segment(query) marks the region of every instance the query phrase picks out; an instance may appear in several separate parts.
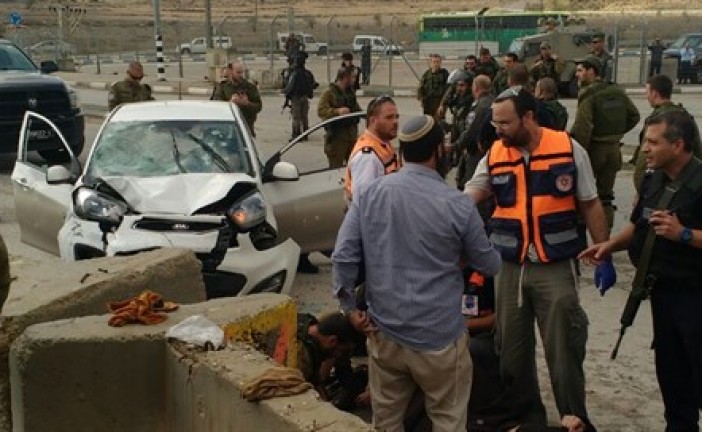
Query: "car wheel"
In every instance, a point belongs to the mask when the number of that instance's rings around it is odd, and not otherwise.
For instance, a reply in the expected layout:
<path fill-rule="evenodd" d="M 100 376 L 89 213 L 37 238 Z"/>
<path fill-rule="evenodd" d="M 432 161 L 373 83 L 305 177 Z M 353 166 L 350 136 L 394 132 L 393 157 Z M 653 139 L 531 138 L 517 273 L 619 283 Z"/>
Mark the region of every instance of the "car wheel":
<path fill-rule="evenodd" d="M 191 52 L 190 49 L 186 48 L 182 48 L 184 49 L 181 49 L 181 54 L 184 55 L 190 55 Z"/>
<path fill-rule="evenodd" d="M 326 55 L 327 53 L 327 47 L 320 47 L 318 51 L 318 55 Z"/>

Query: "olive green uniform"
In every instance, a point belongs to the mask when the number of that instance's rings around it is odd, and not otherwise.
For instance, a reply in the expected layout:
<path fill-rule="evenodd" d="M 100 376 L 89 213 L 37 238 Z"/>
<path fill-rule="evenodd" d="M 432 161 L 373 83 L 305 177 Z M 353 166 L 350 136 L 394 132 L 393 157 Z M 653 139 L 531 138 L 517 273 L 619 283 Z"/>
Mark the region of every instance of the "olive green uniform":
<path fill-rule="evenodd" d="M 603 81 L 607 83 L 611 83 L 615 81 L 613 74 L 614 63 L 614 59 L 612 55 L 605 50 L 603 50 L 598 54 L 593 51 L 591 51 L 590 55 L 596 57 L 600 62 L 602 69 L 599 73 L 599 75 Z"/>
<path fill-rule="evenodd" d="M 554 129 L 556 130 L 565 131 L 567 125 L 568 119 L 568 114 L 567 110 L 558 100 L 554 99 L 550 99 L 548 100 L 542 100 L 545 110 L 550 114 L 553 119 L 554 123 Z"/>
<path fill-rule="evenodd" d="M 449 74 L 446 69 L 440 68 L 436 73 L 429 69 L 424 72 L 420 80 L 418 91 L 418 99 L 420 100 L 424 114 L 432 116 L 435 116 L 443 98 L 449 87 L 447 81 Z"/>
<path fill-rule="evenodd" d="M 256 86 L 244 79 L 240 81 L 229 81 L 221 83 L 217 86 L 213 95 L 213 100 L 230 101 L 233 95 L 239 93 L 243 93 L 247 96 L 249 103 L 245 105 L 238 105 L 241 111 L 251 133 L 255 138 L 254 124 L 258 114 L 262 108 L 262 101 L 258 90 Z"/>
<path fill-rule="evenodd" d="M 151 87 L 147 84 L 143 84 L 135 80 L 128 78 L 113 84 L 110 88 L 108 95 L 108 107 L 110 111 L 119 105 L 125 103 L 144 101 L 154 100 Z"/>
<path fill-rule="evenodd" d="M 9 256 L 6 246 L 1 235 L 0 236 L 0 311 L 4 303 L 8 297 L 11 279 L 10 273 Z"/>
<path fill-rule="evenodd" d="M 624 134 L 633 128 L 640 121 L 640 114 L 630 99 L 620 87 L 614 84 L 608 84 L 599 79 L 580 90 L 575 121 L 571 128 L 571 136 L 587 150 L 596 180 L 597 191 L 607 216 L 610 228 L 613 226 L 614 212 L 614 185 L 616 174 L 621 168 L 622 161 L 621 157 L 620 142 Z"/>
<path fill-rule="evenodd" d="M 498 62 L 492 56 L 487 63 L 483 63 L 478 60 L 475 69 L 475 76 L 482 75 L 486 75 L 492 80 L 494 79 L 500 68 Z"/>
<path fill-rule="evenodd" d="M 560 76 L 564 68 L 563 63 L 551 57 L 545 58 L 542 57 L 536 61 L 530 71 L 530 75 L 535 84 L 540 78 L 549 77 L 553 79 L 557 85 L 560 83 Z"/>
<path fill-rule="evenodd" d="M 639 191 L 646 169 L 645 156 L 640 150 L 644 138 L 645 128 L 641 131 L 639 147 L 638 145 L 634 156 L 635 164 L 633 179 L 636 190 Z M 655 107 L 653 111 L 647 118 L 648 119 L 667 112 L 681 111 L 689 114 L 685 108 L 680 104 L 676 104 L 671 101 L 667 101 Z M 695 121 L 695 140 L 693 144 L 693 154 L 699 158 L 702 158 L 702 143 L 700 139 L 700 134 Z"/>
<path fill-rule="evenodd" d="M 358 118 L 353 118 L 340 121 L 334 122 L 332 126 L 326 127 L 324 151 L 328 159 L 330 168 L 338 168 L 344 166 L 358 137 Z M 351 112 L 356 112 L 361 111 L 353 89 L 344 90 L 335 84 L 330 84 L 329 88 L 321 95 L 318 105 L 318 115 L 323 121 L 339 115 L 336 109 L 344 107 L 349 108 Z"/>
<path fill-rule="evenodd" d="M 501 93 L 509 87 L 508 83 L 509 71 L 505 68 L 501 68 L 496 75 L 493 82 L 493 86 L 495 95 L 499 95 Z"/>

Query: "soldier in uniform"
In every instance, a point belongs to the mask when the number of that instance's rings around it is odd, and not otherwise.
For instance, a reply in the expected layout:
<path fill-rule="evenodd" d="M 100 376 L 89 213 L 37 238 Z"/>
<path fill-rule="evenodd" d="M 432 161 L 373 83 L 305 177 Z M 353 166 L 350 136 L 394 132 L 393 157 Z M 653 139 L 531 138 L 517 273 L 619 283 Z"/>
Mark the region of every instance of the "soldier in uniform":
<path fill-rule="evenodd" d="M 600 77 L 601 64 L 598 58 L 589 55 L 585 60 L 577 61 L 576 73 L 581 89 L 578 96 L 578 103 L 575 121 L 571 128 L 571 136 L 587 150 L 595 176 L 598 195 L 607 216 L 609 227 L 613 227 L 614 213 L 614 185 L 616 174 L 622 167 L 620 141 L 625 133 L 632 129 L 640 119 L 639 112 L 631 100 L 619 86 L 605 82 Z"/>
<path fill-rule="evenodd" d="M 473 175 L 479 161 L 485 153 L 481 148 L 478 141 L 479 131 L 487 120 L 487 116 L 491 116 L 491 107 L 494 97 L 491 92 L 492 87 L 489 78 L 484 75 L 479 75 L 472 81 L 471 92 L 473 97 L 473 101 L 469 109 L 463 124 L 463 128 L 460 135 L 457 140 L 456 148 L 460 155 L 460 159 L 456 177 L 456 182 L 458 189 L 463 190 L 465 184 Z M 478 210 L 483 210 L 480 206 Z"/>
<path fill-rule="evenodd" d="M 479 61 L 477 65 L 475 70 L 476 76 L 481 74 L 487 76 L 493 81 L 499 69 L 499 65 L 497 61 L 492 57 L 489 48 L 484 47 L 479 50 Z"/>
<path fill-rule="evenodd" d="M 449 86 L 447 82 L 449 73 L 446 69 L 441 66 L 442 60 L 440 54 L 430 54 L 430 68 L 422 75 L 417 93 L 424 114 L 432 116 L 438 116 L 438 110 L 442 100 Z"/>
<path fill-rule="evenodd" d="M 646 122 L 650 119 L 666 112 L 675 111 L 680 111 L 689 114 L 687 110 L 680 104 L 676 104 L 671 100 L 673 85 L 672 79 L 665 75 L 654 75 L 647 80 L 646 87 L 646 93 L 647 99 L 654 111 L 646 118 Z M 643 143 L 645 127 L 639 137 L 639 145 L 636 150 L 632 159 L 635 164 L 633 179 L 636 190 L 639 191 L 640 187 L 646 168 L 646 158 L 644 154 L 640 153 L 640 149 Z M 700 135 L 695 121 L 691 122 L 695 126 L 694 137 L 692 148 L 693 153 L 697 158 L 702 158 L 702 145 L 700 142 Z"/>
<path fill-rule="evenodd" d="M 372 50 L 371 45 L 369 40 L 367 40 L 361 49 L 361 62 L 362 84 L 365 85 L 369 85 L 371 72 Z"/>
<path fill-rule="evenodd" d="M 330 84 L 329 88 L 324 92 L 320 98 L 318 106 L 318 116 L 323 120 L 361 110 L 356 98 L 354 87 L 355 69 L 343 67 L 338 71 L 335 82 Z M 358 136 L 358 119 L 354 118 L 335 122 L 330 126 L 326 128 L 324 150 L 329 162 L 329 168 L 340 168 L 346 163 Z"/>
<path fill-rule="evenodd" d="M 313 91 L 319 86 L 316 81 L 312 72 L 305 68 L 305 63 L 307 56 L 305 52 L 301 52 L 294 58 L 294 66 L 284 90 L 285 97 L 289 100 L 292 120 L 292 130 L 291 141 L 309 128 L 309 101 L 313 96 Z M 304 140 L 308 139 L 305 136 Z"/>
<path fill-rule="evenodd" d="M 225 101 L 229 101 L 236 104 L 240 109 L 251 133 L 255 138 L 254 124 L 258 114 L 262 108 L 262 101 L 258 90 L 256 86 L 248 81 L 244 76 L 244 65 L 239 62 L 231 64 L 231 79 L 218 87 L 213 100 Z"/>
<path fill-rule="evenodd" d="M 562 72 L 564 66 L 552 52 L 552 48 L 549 42 L 545 41 L 540 44 L 540 53 L 539 57 L 534 64 L 530 72 L 532 80 L 536 82 L 545 77 L 552 78 L 556 83 L 560 82 L 560 75 Z"/>
<path fill-rule="evenodd" d="M 222 68 L 219 82 L 213 87 L 213 91 L 210 97 L 210 100 L 215 100 L 215 96 L 217 93 L 219 87 L 224 84 L 230 81 L 231 77 L 230 78 L 231 72 L 231 63 Z"/>
<path fill-rule="evenodd" d="M 110 111 L 119 105 L 125 103 L 154 100 L 151 87 L 147 84 L 141 84 L 141 81 L 144 76 L 143 65 L 139 62 L 134 61 L 128 64 L 127 76 L 124 80 L 114 83 L 111 87 L 108 94 L 108 107 Z"/>
<path fill-rule="evenodd" d="M 614 60 L 612 55 L 605 49 L 605 36 L 602 32 L 594 34 L 591 43 L 591 50 L 590 55 L 596 57 L 599 61 L 601 65 L 600 76 L 603 81 L 607 83 L 611 83 L 615 82 L 615 77 L 613 76 Z"/>
<path fill-rule="evenodd" d="M 540 101 L 544 108 L 551 116 L 553 120 L 553 130 L 565 131 L 568 120 L 568 113 L 566 108 L 557 100 L 558 92 L 556 83 L 551 77 L 544 77 L 537 81 L 535 89 L 535 95 L 538 101 Z"/>
<path fill-rule="evenodd" d="M 9 254 L 3 239 L 0 234 L 0 311 L 2 307 L 8 296 L 11 282 L 9 259 Z"/>
<path fill-rule="evenodd" d="M 360 80 L 361 80 L 360 76 L 362 72 L 358 66 L 353 63 L 354 58 L 352 53 L 348 52 L 342 53 L 342 61 L 341 68 L 348 68 L 354 70 L 354 75 L 353 90 L 360 90 Z"/>
<path fill-rule="evenodd" d="M 509 72 L 513 66 L 519 62 L 517 54 L 511 52 L 504 55 L 503 61 L 505 65 L 499 70 L 494 79 L 493 85 L 495 94 L 499 94 L 506 90 L 509 86 L 508 82 Z"/>

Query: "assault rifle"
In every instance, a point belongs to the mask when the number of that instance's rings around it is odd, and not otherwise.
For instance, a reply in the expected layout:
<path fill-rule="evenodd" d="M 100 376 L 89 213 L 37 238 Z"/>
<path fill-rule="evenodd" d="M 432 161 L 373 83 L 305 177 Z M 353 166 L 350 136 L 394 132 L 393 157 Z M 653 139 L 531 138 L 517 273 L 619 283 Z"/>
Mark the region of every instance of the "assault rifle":
<path fill-rule="evenodd" d="M 286 108 L 291 108 L 291 101 L 290 97 L 286 96 L 285 100 L 281 108 L 281 113 L 282 115 Z"/>
<path fill-rule="evenodd" d="M 627 328 L 633 325 L 633 322 L 638 312 L 640 306 L 643 301 L 650 297 L 651 290 L 656 281 L 655 275 L 646 275 L 644 271 L 639 271 L 639 265 L 632 285 L 632 289 L 629 295 L 620 319 L 621 327 L 619 336 L 610 357 L 612 361 L 616 358 L 621 343 Z"/>

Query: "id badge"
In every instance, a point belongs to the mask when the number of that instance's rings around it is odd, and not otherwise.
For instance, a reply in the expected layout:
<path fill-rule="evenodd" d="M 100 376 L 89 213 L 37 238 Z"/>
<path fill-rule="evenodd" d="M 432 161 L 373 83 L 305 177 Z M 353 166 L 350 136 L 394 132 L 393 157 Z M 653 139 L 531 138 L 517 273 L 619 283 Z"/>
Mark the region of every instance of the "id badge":
<path fill-rule="evenodd" d="M 462 314 L 468 316 L 472 317 L 476 317 L 479 315 L 478 296 L 476 295 L 464 294 L 462 297 Z"/>

